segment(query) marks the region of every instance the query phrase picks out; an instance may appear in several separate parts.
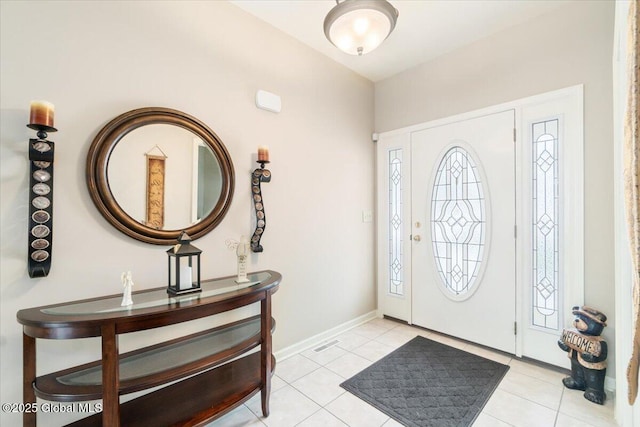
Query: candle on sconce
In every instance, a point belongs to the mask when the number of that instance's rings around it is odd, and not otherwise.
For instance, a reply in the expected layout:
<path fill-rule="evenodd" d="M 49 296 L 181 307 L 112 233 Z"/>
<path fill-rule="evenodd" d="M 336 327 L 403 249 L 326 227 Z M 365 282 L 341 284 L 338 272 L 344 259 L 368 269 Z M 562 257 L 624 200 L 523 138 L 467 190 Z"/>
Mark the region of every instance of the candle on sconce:
<path fill-rule="evenodd" d="M 52 103 L 45 101 L 32 101 L 30 104 L 30 115 L 29 124 L 36 125 L 42 125 L 54 128 L 54 106 Z"/>
<path fill-rule="evenodd" d="M 258 149 L 258 162 L 268 162 L 269 160 L 269 151 L 267 146 L 259 146 Z"/>

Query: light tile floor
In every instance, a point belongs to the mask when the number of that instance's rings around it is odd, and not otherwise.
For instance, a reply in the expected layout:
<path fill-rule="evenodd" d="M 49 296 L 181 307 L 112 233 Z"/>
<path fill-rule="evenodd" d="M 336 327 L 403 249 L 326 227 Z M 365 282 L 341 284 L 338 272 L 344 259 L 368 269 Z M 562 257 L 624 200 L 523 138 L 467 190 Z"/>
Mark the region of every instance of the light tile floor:
<path fill-rule="evenodd" d="M 262 417 L 259 394 L 223 417 L 209 424 L 208 427 L 335 427 L 394 427 L 402 425 L 341 388 L 339 384 L 413 338 L 419 335 L 507 364 L 511 367 L 475 422 L 473 427 L 525 426 L 548 427 L 601 427 L 616 426 L 613 416 L 613 398 L 609 395 L 605 405 L 596 405 L 583 398 L 582 392 L 564 389 L 561 380 L 565 374 L 439 334 L 384 319 L 374 319 L 337 337 L 339 343 L 320 352 L 308 350 L 277 363 L 276 374 L 273 378 L 269 418 Z"/>

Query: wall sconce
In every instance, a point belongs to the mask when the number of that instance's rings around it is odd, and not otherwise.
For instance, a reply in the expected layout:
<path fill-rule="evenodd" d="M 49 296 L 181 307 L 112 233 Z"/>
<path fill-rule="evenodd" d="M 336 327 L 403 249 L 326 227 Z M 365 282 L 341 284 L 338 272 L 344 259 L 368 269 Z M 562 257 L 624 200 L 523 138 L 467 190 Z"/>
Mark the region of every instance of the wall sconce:
<path fill-rule="evenodd" d="M 258 149 L 258 158 L 257 162 L 260 164 L 260 168 L 255 169 L 252 174 L 252 194 L 256 216 L 256 228 L 251 239 L 250 244 L 251 250 L 256 253 L 263 252 L 263 248 L 260 244 L 260 240 L 264 232 L 266 225 L 266 218 L 263 199 L 261 191 L 261 182 L 269 183 L 271 179 L 271 172 L 265 168 L 265 164 L 270 163 L 269 158 L 269 152 L 267 146 L 260 146 Z"/>
<path fill-rule="evenodd" d="M 388 37 L 395 27 L 400 12 L 385 0 L 345 0 L 341 2 L 336 0 L 336 5 L 329 12 L 324 21 L 324 34 L 330 42 L 344 52 L 353 55 L 363 55 L 375 49 Z"/>
<path fill-rule="evenodd" d="M 200 269 L 200 255 L 202 251 L 190 243 L 191 239 L 186 232 L 183 231 L 178 238 L 178 243 L 167 251 L 168 257 L 168 284 L 167 293 L 174 295 L 180 295 L 197 292 L 201 292 Z"/>
<path fill-rule="evenodd" d="M 28 127 L 37 131 L 37 139 L 29 139 L 30 180 L 29 233 L 28 241 L 29 245 L 28 272 L 31 278 L 43 277 L 47 276 L 51 268 L 52 252 L 53 175 L 54 147 L 54 142 L 47 140 L 47 132 L 57 132 L 54 126 L 54 105 L 45 101 L 32 101 L 30 107 L 30 117 Z"/>

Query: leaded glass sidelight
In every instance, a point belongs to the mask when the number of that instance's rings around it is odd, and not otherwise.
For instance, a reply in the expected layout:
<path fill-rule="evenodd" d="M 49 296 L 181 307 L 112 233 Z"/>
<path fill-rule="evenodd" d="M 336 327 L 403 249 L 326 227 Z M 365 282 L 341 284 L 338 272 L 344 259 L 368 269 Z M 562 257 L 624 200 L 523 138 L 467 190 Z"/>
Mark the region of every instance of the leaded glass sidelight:
<path fill-rule="evenodd" d="M 470 296 L 479 276 L 483 259 L 486 235 L 486 207 L 483 186 L 478 168 L 470 153 L 460 146 L 454 146 L 446 152 L 439 164 L 432 190 L 431 213 L 432 246 L 436 265 L 443 287 L 456 298 L 465 298 Z"/>
<path fill-rule="evenodd" d="M 558 149 L 559 119 L 554 119 L 532 124 L 532 240 L 532 325 L 548 329 L 557 330 L 559 326 L 559 219 L 558 187 L 559 183 L 558 168 Z"/>
<path fill-rule="evenodd" d="M 389 223 L 389 259 L 389 274 L 388 293 L 396 295 L 404 295 L 403 266 L 403 228 L 402 171 L 402 149 L 394 149 L 389 151 L 388 165 L 389 179 L 388 185 L 389 191 L 389 209 L 388 213 Z"/>

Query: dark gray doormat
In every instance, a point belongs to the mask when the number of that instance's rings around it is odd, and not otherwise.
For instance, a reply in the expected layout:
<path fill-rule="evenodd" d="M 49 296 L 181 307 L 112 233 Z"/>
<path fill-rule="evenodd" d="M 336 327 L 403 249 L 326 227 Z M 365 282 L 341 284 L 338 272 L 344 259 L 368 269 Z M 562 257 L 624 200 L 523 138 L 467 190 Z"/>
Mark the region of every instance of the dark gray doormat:
<path fill-rule="evenodd" d="M 470 426 L 478 415 L 509 368 L 509 366 L 418 336 L 340 385 L 342 387 L 404 425 L 414 427 L 437 426 Z"/>

